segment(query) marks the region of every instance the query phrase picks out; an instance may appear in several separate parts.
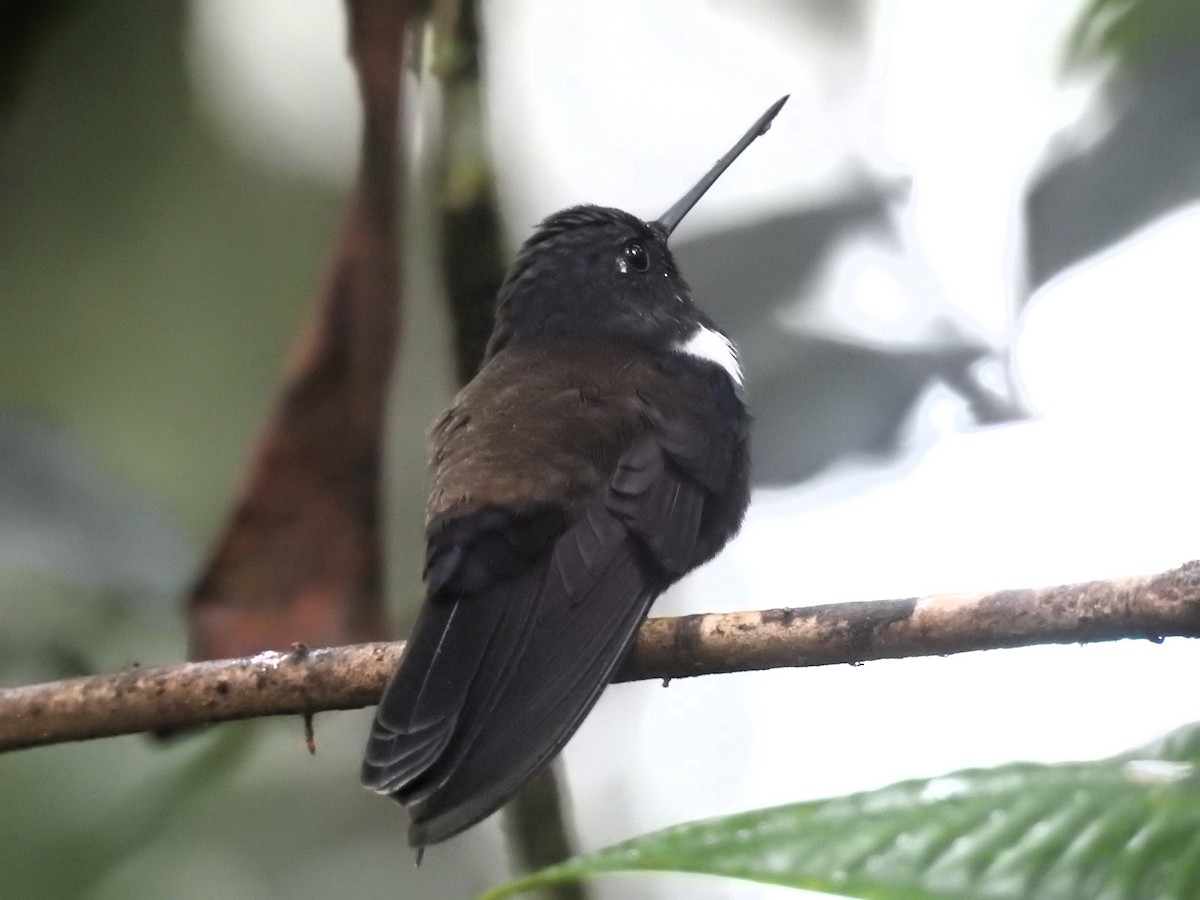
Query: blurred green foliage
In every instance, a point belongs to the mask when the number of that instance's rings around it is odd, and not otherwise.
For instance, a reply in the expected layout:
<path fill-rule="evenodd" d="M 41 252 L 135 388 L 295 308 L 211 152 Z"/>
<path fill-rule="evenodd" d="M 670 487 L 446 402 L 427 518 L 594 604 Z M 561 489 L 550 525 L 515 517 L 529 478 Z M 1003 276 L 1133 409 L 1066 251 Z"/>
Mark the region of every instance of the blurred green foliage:
<path fill-rule="evenodd" d="M 1110 62 L 1125 70 L 1136 69 L 1170 54 L 1182 51 L 1194 53 L 1200 46 L 1200 10 L 1194 0 L 1089 0 L 1069 38 L 1065 58 L 1068 66 L 1082 66 Z"/>
<path fill-rule="evenodd" d="M 188 4 L 161 0 L 96 0 L 3 35 L 0 46 L 29 41 L 2 61 L 9 95 L 0 111 L 0 405 L 14 445 L 45 464 L 17 471 L 0 446 L 0 474 L 27 500 L 42 476 L 74 483 L 73 501 L 44 505 L 37 538 L 52 544 L 53 511 L 75 542 L 126 526 L 125 515 L 175 528 L 197 560 L 226 515 L 241 470 L 280 380 L 287 349 L 317 294 L 339 225 L 346 189 L 238 156 L 199 110 L 187 69 Z M 502 871 L 496 835 L 476 835 L 417 873 L 403 841 L 405 821 L 400 809 L 359 789 L 355 778 L 369 711 L 320 715 L 316 721 L 317 757 L 308 756 L 298 720 L 236 724 L 160 743 L 141 736 L 0 755 L 4 897 L 225 898 L 356 896 L 462 896 L 498 879 Z M 0 551 L 0 684 L 182 658 L 185 646 L 180 606 L 188 565 L 172 591 L 156 580 L 138 586 L 55 567 L 75 543 L 29 555 L 38 565 L 17 565 Z M 431 274 L 412 267 L 389 450 L 394 558 L 390 575 L 401 608 L 418 595 L 425 425 L 453 386 L 446 327 Z M 0 536 L 29 537 L 36 496 L 22 508 L 0 509 Z M 89 496 L 115 497 L 102 513 L 80 507 Z M 418 255 L 432 256 L 419 229 L 412 239 Z M 10 4 L 0 9 L 0 25 L 13 25 Z"/>
<path fill-rule="evenodd" d="M 0 139 L 4 203 L 0 219 L 0 290 L 4 316 L 0 336 L 0 400 L 65 424 L 99 453 L 104 462 L 160 497 L 201 536 L 209 534 L 224 511 L 212 491 L 227 493 L 277 381 L 284 352 L 306 308 L 337 220 L 340 196 L 330 187 L 259 169 L 231 155 L 194 114 L 184 71 L 182 4 L 143 1 L 93 4 L 72 15 L 31 60 L 33 65 Z"/>

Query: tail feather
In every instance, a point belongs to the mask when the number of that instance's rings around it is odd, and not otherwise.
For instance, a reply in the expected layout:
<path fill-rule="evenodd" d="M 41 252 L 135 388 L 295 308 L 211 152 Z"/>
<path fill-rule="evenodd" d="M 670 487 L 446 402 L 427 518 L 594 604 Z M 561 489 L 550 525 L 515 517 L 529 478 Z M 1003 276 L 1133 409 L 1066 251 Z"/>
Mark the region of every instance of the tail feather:
<path fill-rule="evenodd" d="M 585 591 L 570 591 L 574 577 L 559 578 L 557 567 L 546 572 L 530 640 L 498 696 L 488 709 L 470 710 L 469 729 L 448 748 L 446 764 L 436 763 L 429 776 L 437 781 L 411 808 L 410 843 L 418 846 L 443 840 L 465 829 L 498 808 L 562 748 L 597 701 L 657 593 L 657 579 L 649 575 L 632 537 L 611 516 L 605 525 L 620 537 L 601 558 L 589 554 L 596 566 Z M 574 537 L 569 530 L 562 543 L 574 544 Z"/>
<path fill-rule="evenodd" d="M 669 452 L 651 432 L 629 445 L 609 480 L 567 524 L 562 510 L 506 512 L 495 507 L 435 527 L 431 532 L 430 598 L 419 618 L 402 661 L 387 686 L 369 740 L 363 768 L 363 783 L 408 805 L 411 818 L 409 842 L 418 847 L 449 838 L 494 812 L 561 749 L 599 698 L 657 595 L 695 562 L 707 493 L 690 470 L 703 467 L 709 448 L 684 462 L 682 440 L 675 434 Z M 527 559 L 525 569 L 513 574 L 516 556 Z M 507 545 L 493 532 L 509 529 Z M 695 438 L 706 448 L 712 442 L 702 433 Z M 454 547 L 431 546 L 440 541 L 453 541 Z"/>

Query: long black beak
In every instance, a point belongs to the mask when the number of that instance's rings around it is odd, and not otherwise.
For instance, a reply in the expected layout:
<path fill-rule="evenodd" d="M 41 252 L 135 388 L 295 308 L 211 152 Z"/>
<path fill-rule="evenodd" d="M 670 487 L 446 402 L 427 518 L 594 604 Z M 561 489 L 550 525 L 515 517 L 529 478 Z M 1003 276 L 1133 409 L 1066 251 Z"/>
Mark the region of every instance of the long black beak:
<path fill-rule="evenodd" d="M 717 161 L 711 169 L 681 198 L 666 211 L 655 223 L 664 231 L 666 235 L 670 235 L 679 223 L 696 203 L 730 165 L 754 140 L 768 131 L 773 119 L 791 95 L 785 95 L 773 104 L 767 110 L 729 151 Z"/>

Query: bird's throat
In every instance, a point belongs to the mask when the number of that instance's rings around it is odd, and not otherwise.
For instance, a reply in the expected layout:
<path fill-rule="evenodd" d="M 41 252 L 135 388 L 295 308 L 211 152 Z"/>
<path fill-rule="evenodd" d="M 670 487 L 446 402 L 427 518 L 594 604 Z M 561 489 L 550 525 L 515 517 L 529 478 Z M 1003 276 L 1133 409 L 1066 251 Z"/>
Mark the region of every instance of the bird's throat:
<path fill-rule="evenodd" d="M 739 388 L 743 386 L 744 377 L 735 346 L 725 335 L 713 329 L 701 325 L 690 337 L 679 342 L 675 347 L 676 351 L 714 364 L 722 368 Z"/>

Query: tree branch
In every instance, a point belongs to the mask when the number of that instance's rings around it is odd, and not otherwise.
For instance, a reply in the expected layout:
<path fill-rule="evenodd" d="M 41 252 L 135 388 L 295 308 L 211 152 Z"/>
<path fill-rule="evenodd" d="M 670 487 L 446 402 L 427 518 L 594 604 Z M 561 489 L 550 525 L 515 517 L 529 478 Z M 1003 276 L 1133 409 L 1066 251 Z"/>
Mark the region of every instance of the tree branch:
<path fill-rule="evenodd" d="M 1133 638 L 1159 641 L 1168 636 L 1200 637 L 1200 560 L 1160 574 L 1054 587 L 827 605 L 798 608 L 647 620 L 616 680 L 665 679 L 783 667 L 826 665 L 1054 643 L 1085 643 Z M 0 751 L 146 731 L 155 731 L 236 719 L 363 707 L 376 702 L 403 649 L 403 643 L 373 643 L 317 650 L 298 647 L 290 653 L 266 652 L 247 658 L 158 667 L 136 667 L 117 673 L 0 690 Z"/>

